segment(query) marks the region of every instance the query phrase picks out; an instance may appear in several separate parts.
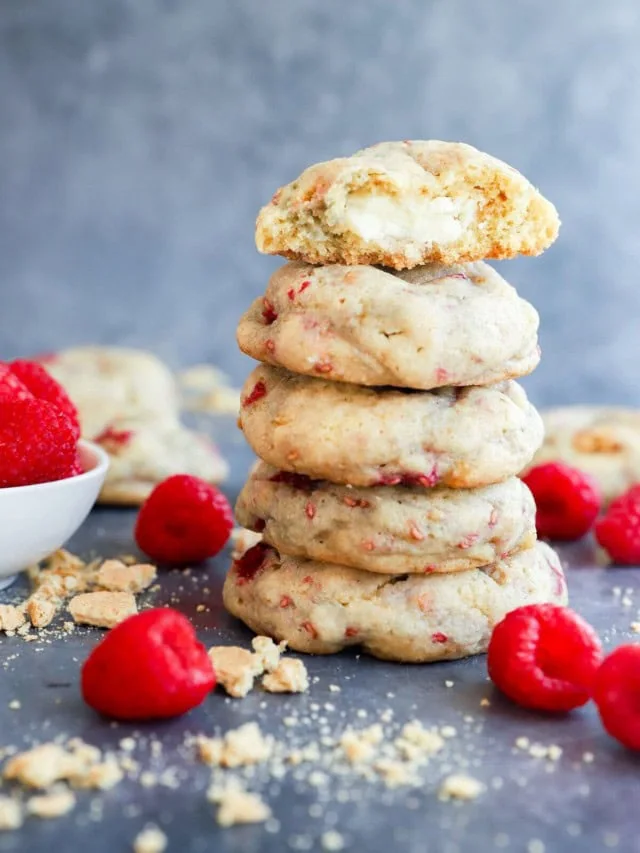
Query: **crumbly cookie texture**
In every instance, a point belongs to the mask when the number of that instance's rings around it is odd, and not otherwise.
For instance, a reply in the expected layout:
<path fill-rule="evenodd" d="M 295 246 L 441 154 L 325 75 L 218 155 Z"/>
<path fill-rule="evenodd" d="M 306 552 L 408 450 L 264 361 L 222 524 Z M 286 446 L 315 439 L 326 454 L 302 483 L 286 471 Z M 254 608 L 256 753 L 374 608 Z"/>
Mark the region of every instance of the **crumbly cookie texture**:
<path fill-rule="evenodd" d="M 381 577 L 375 574 L 345 567 L 281 556 L 274 550 L 263 545 L 256 546 L 258 553 L 233 564 L 224 585 L 223 596 L 226 608 L 254 630 L 286 641 L 291 649 L 314 654 L 335 653 L 350 645 L 361 645 L 365 651 L 379 658 L 409 662 L 423 662 L 458 658 L 485 651 L 493 627 L 508 612 L 522 605 L 539 602 L 566 603 L 566 585 L 558 557 L 546 544 L 538 543 L 535 547 L 487 567 L 458 573 L 420 576 Z"/>
<path fill-rule="evenodd" d="M 137 606 L 134 596 L 129 592 L 96 591 L 78 595 L 71 599 L 68 606 L 70 612 L 75 623 L 104 628 L 112 628 L 128 617 L 137 613 Z"/>
<path fill-rule="evenodd" d="M 537 342 L 538 314 L 495 270 L 485 263 L 450 266 L 431 264 L 400 273 L 368 266 L 333 265 L 317 267 L 291 262 L 274 272 L 263 298 L 257 299 L 239 322 L 237 338 L 241 350 L 256 359 L 300 373 L 367 386 L 395 386 L 426 390 L 444 386 L 484 385 L 528 374 L 537 366 L 540 357 Z"/>
<path fill-rule="evenodd" d="M 212 786 L 207 794 L 208 801 L 218 804 L 217 823 L 225 828 L 240 824 L 261 823 L 267 820 L 271 815 L 271 810 L 262 799 L 259 794 L 247 792 L 240 781 L 236 779 L 229 779 L 226 785 Z"/>
<path fill-rule="evenodd" d="M 282 470 L 356 486 L 393 485 L 445 485 L 455 488 L 470 488 L 499 482 L 518 473 L 529 461 L 542 442 L 542 421 L 521 387 L 512 381 L 484 387 L 448 388 L 419 392 L 373 389 L 301 376 L 262 364 L 253 371 L 244 385 L 239 423 L 249 444 L 261 459 Z"/>
<path fill-rule="evenodd" d="M 263 665 L 260 657 L 246 649 L 235 646 L 219 646 L 209 649 L 208 653 L 213 665 L 216 676 L 217 682 L 229 695 L 235 698 L 242 698 L 248 694 L 253 687 L 255 678 L 263 672 Z"/>
<path fill-rule="evenodd" d="M 262 683 L 264 690 L 271 693 L 301 693 L 306 692 L 309 688 L 309 680 L 307 671 L 303 661 L 296 659 L 288 658 L 280 661 L 276 668 L 271 672 L 264 676 Z"/>
<path fill-rule="evenodd" d="M 134 853 L 164 853 L 168 844 L 168 839 L 164 832 L 157 826 L 152 825 L 144 828 L 134 839 L 133 848 Z"/>
<path fill-rule="evenodd" d="M 534 499 L 525 484 L 515 476 L 499 484 L 473 489 L 402 487 L 360 488 L 291 476 L 260 462 L 250 475 L 237 500 L 236 515 L 241 524 L 260 531 L 263 539 L 283 554 L 353 567 L 385 574 L 421 573 L 461 571 L 485 565 L 533 545 L 536 537 Z"/>
<path fill-rule="evenodd" d="M 640 481 L 640 409 L 620 407 L 588 406 L 565 406 L 541 412 L 545 427 L 545 440 L 531 464 L 531 466 L 551 461 L 561 461 L 578 468 L 593 476 L 599 485 L 606 504 Z"/>
<path fill-rule="evenodd" d="M 519 254 L 538 255 L 554 242 L 560 225 L 556 209 L 520 173 L 503 162 L 464 143 L 430 140 L 380 143 L 350 156 L 312 165 L 295 180 L 277 191 L 269 204 L 260 211 L 256 226 L 256 243 L 259 251 L 316 264 L 332 263 L 382 265 L 398 270 L 430 262 L 461 263 L 490 258 L 510 258 Z"/>

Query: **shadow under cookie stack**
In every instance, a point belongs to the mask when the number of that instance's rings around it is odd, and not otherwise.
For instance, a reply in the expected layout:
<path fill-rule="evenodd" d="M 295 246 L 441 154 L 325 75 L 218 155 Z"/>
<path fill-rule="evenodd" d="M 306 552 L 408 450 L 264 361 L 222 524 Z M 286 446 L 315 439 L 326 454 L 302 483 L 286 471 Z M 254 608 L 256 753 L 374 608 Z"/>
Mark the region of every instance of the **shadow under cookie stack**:
<path fill-rule="evenodd" d="M 262 541 L 233 563 L 223 588 L 226 608 L 256 632 L 286 641 L 293 650 L 322 654 L 357 645 L 379 658 L 419 663 L 485 652 L 494 625 L 510 610 L 530 602 L 566 602 L 566 588 L 559 559 L 547 545 L 536 542 L 534 501 L 519 476 L 543 441 L 542 421 L 514 379 L 532 372 L 539 360 L 537 312 L 483 259 L 539 254 L 555 240 L 559 225 L 556 210 L 518 171 L 466 144 L 435 142 L 384 143 L 344 158 L 310 167 L 293 183 L 279 190 L 257 219 L 257 248 L 292 260 L 274 273 L 266 290 L 239 322 L 238 339 L 241 349 L 261 363 L 246 381 L 241 400 L 240 426 L 259 459 L 237 502 L 238 522 L 262 535 Z"/>

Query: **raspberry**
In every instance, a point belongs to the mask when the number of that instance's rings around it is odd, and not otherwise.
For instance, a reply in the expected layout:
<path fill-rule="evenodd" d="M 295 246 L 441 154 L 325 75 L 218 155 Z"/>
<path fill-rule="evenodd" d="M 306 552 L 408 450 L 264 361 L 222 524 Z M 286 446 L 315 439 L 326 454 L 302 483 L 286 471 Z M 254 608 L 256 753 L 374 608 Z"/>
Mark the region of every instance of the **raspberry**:
<path fill-rule="evenodd" d="M 196 563 L 215 555 L 222 549 L 228 540 L 233 526 L 233 513 L 225 496 L 217 489 L 199 478 L 186 475 L 174 475 L 157 485 L 140 509 L 135 528 L 135 538 L 140 549 L 150 557 L 159 562 L 174 564 Z"/>
<path fill-rule="evenodd" d="M 57 480 L 72 476 L 76 455 L 76 435 L 73 425 L 67 416 L 53 405 L 45 401 L 31 398 L 0 403 L 0 487 L 21 486 Z"/>
<path fill-rule="evenodd" d="M 23 383 L 15 376 L 8 365 L 0 362 L 0 402 L 19 399 L 32 399 L 33 396 Z"/>
<path fill-rule="evenodd" d="M 630 505 L 640 505 L 640 485 L 634 485 L 625 492 L 612 501 L 609 505 L 608 510 L 609 511 L 616 509 L 625 508 Z"/>
<path fill-rule="evenodd" d="M 128 618 L 112 629 L 92 651 L 82 667 L 81 678 L 82 695 L 87 704 L 104 715 L 123 720 L 138 720 L 173 717 L 185 713 L 200 704 L 216 684 L 216 677 L 205 647 L 198 641 L 192 625 L 181 613 L 166 607 L 146 611 Z"/>
<path fill-rule="evenodd" d="M 596 522 L 595 529 L 595 535 L 598 542 L 614 562 L 625 565 L 640 564 L 640 504 L 629 500 L 625 503 L 618 499 L 615 506 L 611 506 L 605 515 Z"/>
<path fill-rule="evenodd" d="M 80 436 L 80 428 L 79 417 L 77 409 L 62 386 L 54 379 L 40 363 L 27 360 L 15 360 L 9 365 L 12 372 L 35 397 L 54 405 L 63 412 L 72 422 L 76 435 L 77 440 Z"/>
<path fill-rule="evenodd" d="M 593 695 L 604 727 L 609 734 L 629 749 L 640 750 L 640 645 L 628 644 L 619 647 L 606 657 L 595 676 Z"/>
<path fill-rule="evenodd" d="M 585 704 L 590 697 L 590 691 L 596 671 L 602 659 L 601 644 L 593 628 L 577 614 L 568 608 L 550 604 L 534 604 L 521 607 L 509 613 L 493 630 L 488 649 L 488 673 L 495 685 L 512 700 L 523 706 L 548 711 L 567 711 Z"/>
<path fill-rule="evenodd" d="M 551 462 L 531 468 L 522 478 L 533 494 L 537 506 L 536 525 L 539 536 L 554 540 L 571 540 L 580 538 L 590 529 L 597 516 L 601 506 L 601 498 L 600 491 L 594 479 L 581 471 L 559 462 Z"/>

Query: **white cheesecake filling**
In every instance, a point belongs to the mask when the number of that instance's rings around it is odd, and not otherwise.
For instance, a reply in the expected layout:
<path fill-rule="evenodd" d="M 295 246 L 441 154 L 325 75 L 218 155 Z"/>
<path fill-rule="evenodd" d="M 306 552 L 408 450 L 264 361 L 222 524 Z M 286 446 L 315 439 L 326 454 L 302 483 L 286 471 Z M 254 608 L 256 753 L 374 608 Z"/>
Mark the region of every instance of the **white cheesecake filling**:
<path fill-rule="evenodd" d="M 347 198 L 344 216 L 347 226 L 365 242 L 383 243 L 400 239 L 418 243 L 450 243 L 457 240 L 475 212 L 475 203 L 471 200 L 462 205 L 447 197 L 429 198 L 421 196 L 410 200 L 405 198 L 401 200 L 385 195 L 354 195 Z"/>

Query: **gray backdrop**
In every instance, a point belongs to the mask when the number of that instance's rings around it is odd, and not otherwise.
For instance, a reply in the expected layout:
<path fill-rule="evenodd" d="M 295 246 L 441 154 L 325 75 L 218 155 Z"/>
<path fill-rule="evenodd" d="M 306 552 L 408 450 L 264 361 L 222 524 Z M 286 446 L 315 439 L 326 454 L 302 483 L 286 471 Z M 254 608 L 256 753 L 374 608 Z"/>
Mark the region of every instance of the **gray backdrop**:
<path fill-rule="evenodd" d="M 502 271 L 542 313 L 543 364 L 526 385 L 538 403 L 587 400 L 640 403 L 637 387 L 640 229 L 640 2 L 634 0 L 143 0 L 0 0 L 0 357 L 84 342 L 117 342 L 148 346 L 177 365 L 207 358 L 217 361 L 239 382 L 250 364 L 235 351 L 234 327 L 240 312 L 260 291 L 277 261 L 256 254 L 252 228 L 258 207 L 306 165 L 380 140 L 400 138 L 462 139 L 498 155 L 522 170 L 556 203 L 564 223 L 558 243 L 542 257 L 502 264 Z"/>

